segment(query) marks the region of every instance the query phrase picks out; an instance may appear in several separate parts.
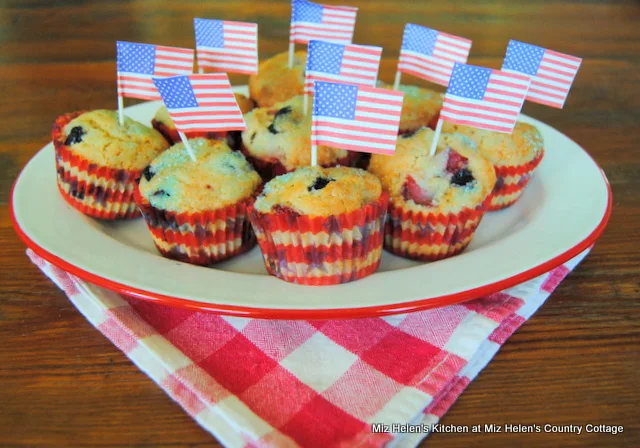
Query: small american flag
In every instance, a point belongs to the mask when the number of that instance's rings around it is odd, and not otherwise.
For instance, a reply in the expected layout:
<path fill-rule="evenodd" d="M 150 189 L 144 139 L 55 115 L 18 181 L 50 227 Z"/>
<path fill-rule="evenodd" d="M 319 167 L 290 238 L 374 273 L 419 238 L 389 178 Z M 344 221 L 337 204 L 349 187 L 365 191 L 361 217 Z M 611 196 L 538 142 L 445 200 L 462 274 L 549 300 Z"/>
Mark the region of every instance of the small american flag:
<path fill-rule="evenodd" d="M 519 116 L 529 85 L 529 76 L 469 65 L 456 63 L 445 96 L 440 118 L 448 122 L 472 126 L 483 129 L 507 133 L 511 133 Z"/>
<path fill-rule="evenodd" d="M 531 85 L 526 99 L 538 103 L 558 108 L 563 108 L 565 101 L 583 59 L 522 42 L 511 40 L 508 45 L 502 71 L 521 73 L 531 76 Z"/>
<path fill-rule="evenodd" d="M 315 86 L 312 125 L 312 145 L 325 145 L 350 150 L 384 154 L 394 154 L 397 136 L 403 101 L 403 93 L 396 91 L 365 86 L 360 86 L 316 81 Z"/>
<path fill-rule="evenodd" d="M 190 49 L 117 41 L 117 84 L 118 96 L 154 100 L 162 100 L 153 82 L 153 78 L 162 77 L 168 77 L 193 73 L 194 50 Z"/>
<path fill-rule="evenodd" d="M 321 81 L 338 82 L 361 85 L 375 86 L 377 78 L 382 51 L 382 47 L 365 46 L 349 44 L 345 45 L 315 40 L 309 42 L 306 71 L 305 93 L 313 93 L 314 81 Z"/>
<path fill-rule="evenodd" d="M 257 24 L 253 23 L 215 20 L 195 18 L 194 23 L 198 64 L 200 68 L 206 68 L 219 71 L 236 73 L 251 74 L 258 74 Z"/>
<path fill-rule="evenodd" d="M 311 40 L 315 39 L 345 44 L 351 43 L 355 25 L 357 12 L 358 8 L 342 6 L 332 6 L 313 3 L 305 0 L 293 0 L 292 5 L 292 15 L 290 33 L 290 43 L 307 43 Z"/>
<path fill-rule="evenodd" d="M 228 78 L 226 74 L 194 74 L 187 76 L 180 76 L 169 78 L 156 78 L 154 81 L 178 132 L 200 132 L 213 131 L 244 130 L 246 126 L 242 114 L 236 101 Z"/>
<path fill-rule="evenodd" d="M 450 77 L 455 62 L 466 63 L 472 44 L 471 40 L 414 24 L 406 24 L 398 64 L 398 70 L 447 87 Z"/>

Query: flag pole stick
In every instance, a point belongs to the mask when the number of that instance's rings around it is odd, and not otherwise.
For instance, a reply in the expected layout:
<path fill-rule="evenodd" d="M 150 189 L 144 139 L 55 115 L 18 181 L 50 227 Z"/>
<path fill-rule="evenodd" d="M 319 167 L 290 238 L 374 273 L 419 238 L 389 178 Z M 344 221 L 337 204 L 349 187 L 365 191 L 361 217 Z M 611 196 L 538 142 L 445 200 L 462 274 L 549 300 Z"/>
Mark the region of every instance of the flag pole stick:
<path fill-rule="evenodd" d="M 289 46 L 288 65 L 289 70 L 291 70 L 293 66 L 295 49 L 295 43 L 290 41 Z"/>
<path fill-rule="evenodd" d="M 398 69 L 396 72 L 393 88 L 393 90 L 398 90 L 400 86 L 401 77 L 401 73 Z"/>
<path fill-rule="evenodd" d="M 437 123 L 436 129 L 434 133 L 432 144 L 430 150 L 430 155 L 432 158 L 435 154 L 439 138 L 441 133 L 443 121 L 440 118 Z"/>
<path fill-rule="evenodd" d="M 312 135 L 311 154 L 311 166 L 316 166 L 317 164 L 317 146 L 313 141 L 313 137 Z"/>
<path fill-rule="evenodd" d="M 124 122 L 123 105 L 123 98 L 122 96 L 118 96 L 118 108 L 119 124 L 121 127 L 124 126 Z"/>
<path fill-rule="evenodd" d="M 303 96 L 303 111 L 306 116 L 308 112 L 309 102 L 309 92 L 305 92 Z"/>
<path fill-rule="evenodd" d="M 178 133 L 192 161 L 196 162 L 197 160 L 194 153 L 192 148 L 191 147 L 185 134 L 184 133 L 179 131 Z"/>

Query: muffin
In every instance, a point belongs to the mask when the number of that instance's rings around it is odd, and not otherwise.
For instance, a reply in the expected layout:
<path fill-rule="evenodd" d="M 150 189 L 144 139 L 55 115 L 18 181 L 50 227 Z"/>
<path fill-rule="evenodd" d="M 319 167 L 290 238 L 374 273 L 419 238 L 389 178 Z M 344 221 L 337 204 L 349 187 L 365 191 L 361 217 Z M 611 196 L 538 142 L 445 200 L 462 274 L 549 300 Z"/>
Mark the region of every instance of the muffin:
<path fill-rule="evenodd" d="M 53 126 L 52 135 L 56 155 L 57 183 L 63 198 L 72 206 L 86 215 L 107 220 L 129 219 L 139 216 L 133 195 L 136 180 L 146 165 L 169 146 L 167 142 L 160 133 L 127 117 L 124 118 L 124 125 L 120 126 L 117 112 L 109 110 L 96 110 L 65 114 L 57 118 Z"/>
<path fill-rule="evenodd" d="M 383 191 L 379 179 L 363 170 L 343 167 L 325 168 L 315 166 L 301 168 L 293 172 L 275 178 L 265 185 L 264 189 L 250 208 L 249 215 L 261 249 L 267 271 L 272 275 L 288 282 L 309 285 L 332 285 L 360 279 L 376 271 L 380 262 L 388 194 Z"/>
<path fill-rule="evenodd" d="M 172 144 L 179 143 L 181 140 L 177 130 L 170 116 L 167 108 L 163 105 L 158 110 L 152 120 L 152 127 L 158 131 Z M 201 137 L 221 140 L 225 140 L 233 149 L 237 149 L 239 141 L 239 131 L 231 131 L 227 132 L 188 132 L 184 134 L 189 138 L 194 138 Z M 252 100 L 241 94 L 235 93 L 234 96 L 242 113 L 245 114 L 252 110 L 255 106 Z"/>
<path fill-rule="evenodd" d="M 443 94 L 436 91 L 415 86 L 401 85 L 398 89 L 404 93 L 403 105 L 399 127 L 399 133 L 401 134 L 414 131 L 424 126 L 428 126 L 434 129 L 438 120 L 443 101 Z M 379 83 L 379 87 L 383 88 L 392 89 L 391 85 Z"/>
<path fill-rule="evenodd" d="M 294 55 L 294 60 L 292 69 L 288 69 L 288 52 L 281 53 L 269 59 L 262 61 L 259 65 L 258 73 L 249 77 L 249 85 L 250 97 L 256 102 L 259 107 L 269 107 L 275 104 L 289 99 L 293 97 L 304 93 L 304 87 L 307 51 L 297 51 Z"/>
<path fill-rule="evenodd" d="M 232 150 L 222 141 L 199 138 L 189 140 L 197 161 L 192 161 L 182 143 L 176 144 L 156 158 L 144 170 L 135 191 L 135 199 L 143 215 L 157 247 L 163 256 L 185 262 L 200 265 L 209 265 L 229 258 L 246 251 L 255 245 L 255 239 L 247 215 L 247 209 L 262 181 L 257 173 L 240 153 Z"/>
<path fill-rule="evenodd" d="M 311 114 L 303 114 L 303 95 L 278 103 L 271 107 L 257 108 L 245 115 L 246 128 L 241 135 L 241 150 L 266 181 L 278 175 L 293 171 L 300 167 L 309 166 L 311 161 Z M 325 167 L 338 165 L 351 166 L 360 157 L 360 153 L 326 146 L 318 146 L 318 164 Z"/>
<path fill-rule="evenodd" d="M 385 249 L 399 256 L 426 261 L 436 260 L 456 255 L 468 246 L 485 212 L 486 202 L 494 186 L 496 178 L 492 164 L 478 153 L 472 140 L 461 134 L 441 134 L 436 153 L 432 158 L 429 151 L 434 134 L 433 130 L 424 127 L 412 134 L 405 134 L 399 137 L 395 154 L 391 156 L 373 154 L 368 171 L 379 177 L 384 188 L 390 195 L 388 214 L 385 230 Z"/>
<path fill-rule="evenodd" d="M 475 142 L 481 155 L 488 159 L 494 166 L 496 172 L 497 180 L 488 205 L 488 210 L 493 211 L 501 210 L 513 204 L 518 200 L 544 155 L 544 143 L 542 135 L 535 126 L 521 122 L 517 122 L 512 134 L 508 134 L 484 130 L 462 125 L 455 125 L 444 122 L 442 131 L 449 132 L 456 132 L 467 136 Z"/>

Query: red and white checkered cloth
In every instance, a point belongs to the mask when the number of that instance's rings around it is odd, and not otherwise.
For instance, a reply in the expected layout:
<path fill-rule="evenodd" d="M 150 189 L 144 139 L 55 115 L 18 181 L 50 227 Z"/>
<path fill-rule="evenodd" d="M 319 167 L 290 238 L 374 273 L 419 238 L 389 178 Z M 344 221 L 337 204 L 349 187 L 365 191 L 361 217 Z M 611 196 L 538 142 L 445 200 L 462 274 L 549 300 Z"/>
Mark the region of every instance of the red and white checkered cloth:
<path fill-rule="evenodd" d="M 80 312 L 189 413 L 200 425 L 228 447 L 281 446 L 327 447 L 332 446 L 416 446 L 426 433 L 402 434 L 372 433 L 371 423 L 436 423 L 509 337 L 536 311 L 564 278 L 586 255 L 588 251 L 548 273 L 518 286 L 484 298 L 440 309 L 379 318 L 318 321 L 280 321 L 220 316 L 211 313 L 188 311 L 124 297 L 83 281 L 61 270 L 28 251 L 30 259 L 65 292 Z"/>

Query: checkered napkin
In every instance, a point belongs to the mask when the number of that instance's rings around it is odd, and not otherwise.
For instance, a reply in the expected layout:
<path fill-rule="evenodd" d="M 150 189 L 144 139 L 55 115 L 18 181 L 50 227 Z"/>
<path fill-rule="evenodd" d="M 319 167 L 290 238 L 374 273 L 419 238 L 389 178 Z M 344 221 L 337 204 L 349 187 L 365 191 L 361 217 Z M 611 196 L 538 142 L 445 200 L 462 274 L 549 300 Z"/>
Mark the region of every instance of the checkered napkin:
<path fill-rule="evenodd" d="M 416 446 L 426 433 L 397 434 L 372 431 L 372 424 L 435 424 L 510 336 L 535 312 L 563 279 L 586 255 L 587 251 L 549 273 L 513 288 L 476 300 L 435 310 L 378 318 L 318 321 L 280 321 L 220 316 L 211 313 L 188 311 L 124 297 L 83 281 L 59 269 L 29 251 L 30 259 L 65 292 L 82 314 L 174 399 L 203 427 L 228 447 L 279 446 L 327 447 L 332 446 Z"/>

